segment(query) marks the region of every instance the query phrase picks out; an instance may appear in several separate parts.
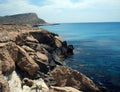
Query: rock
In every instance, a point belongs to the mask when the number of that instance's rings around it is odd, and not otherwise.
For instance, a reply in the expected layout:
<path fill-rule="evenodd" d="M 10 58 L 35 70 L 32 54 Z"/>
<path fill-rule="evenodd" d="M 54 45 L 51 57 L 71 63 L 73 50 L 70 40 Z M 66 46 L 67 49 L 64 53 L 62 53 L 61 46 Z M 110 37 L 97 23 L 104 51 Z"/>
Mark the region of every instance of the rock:
<path fill-rule="evenodd" d="M 24 85 L 23 87 L 23 91 L 21 92 L 31 92 L 31 88 L 28 86 Z"/>
<path fill-rule="evenodd" d="M 61 42 L 64 42 L 64 40 L 59 36 L 55 36 L 53 37 Z"/>
<path fill-rule="evenodd" d="M 24 49 L 19 46 L 17 46 L 18 48 L 18 53 L 19 51 L 18 55 L 18 59 L 17 64 L 22 70 L 26 72 L 30 75 L 34 75 L 39 69 L 39 67 L 35 62 L 28 54 Z"/>
<path fill-rule="evenodd" d="M 68 45 L 67 50 L 67 54 L 69 55 L 73 55 L 73 49 L 74 49 L 73 45 Z"/>
<path fill-rule="evenodd" d="M 34 80 L 34 84 L 32 88 L 39 86 L 37 87 L 40 88 L 41 88 L 42 92 L 49 92 L 49 88 L 48 87 L 44 81 L 44 80 L 40 78 L 41 79 Z M 35 90 L 35 92 L 36 92 L 36 91 Z"/>
<path fill-rule="evenodd" d="M 10 92 L 22 92 L 21 81 L 21 80 L 19 76 L 16 71 L 14 71 L 9 75 L 5 76 L 9 84 L 10 88 Z"/>
<path fill-rule="evenodd" d="M 23 88 L 23 92 L 40 92 L 38 91 L 43 92 L 48 92 L 49 90 L 49 89 L 43 80 L 42 78 L 41 80 L 41 78 L 37 80 L 33 80 L 26 78 L 24 78 L 22 82 Z"/>
<path fill-rule="evenodd" d="M 58 48 L 61 47 L 63 42 L 64 42 L 62 38 L 58 36 L 54 36 L 55 40 L 55 44 Z"/>
<path fill-rule="evenodd" d="M 42 60 L 44 64 L 45 63 L 47 66 L 49 64 L 48 59 L 48 57 L 46 55 L 39 52 L 36 53 L 38 54 L 36 54 L 38 59 Z"/>
<path fill-rule="evenodd" d="M 37 48 L 36 46 L 35 50 L 47 55 L 48 53 L 52 53 L 53 52 L 53 48 L 45 44 L 37 44 Z"/>
<path fill-rule="evenodd" d="M 31 42 L 38 43 L 38 41 L 32 36 L 27 36 L 26 39 L 27 42 Z"/>
<path fill-rule="evenodd" d="M 55 44 L 58 48 L 62 46 L 61 40 L 60 42 L 58 39 L 55 39 Z"/>
<path fill-rule="evenodd" d="M 22 85 L 26 85 L 30 87 L 34 85 L 34 82 L 31 80 L 27 78 L 24 78 L 22 81 Z"/>
<path fill-rule="evenodd" d="M 0 48 L 0 59 L 1 69 L 2 73 L 9 74 L 15 69 L 15 63 L 11 57 L 10 54 L 7 49 L 7 45 L 8 43 L 1 45 Z"/>
<path fill-rule="evenodd" d="M 1 73 L 0 76 L 0 92 L 10 92 L 10 90 L 9 85 L 7 81 Z"/>
<path fill-rule="evenodd" d="M 75 88 L 84 92 L 100 92 L 99 88 L 94 84 L 92 80 L 91 80 L 87 77 L 81 73 L 78 72 L 78 71 L 68 68 L 64 66 L 59 66 L 61 67 L 57 67 L 51 72 L 57 83 L 56 85 L 59 86 L 64 86 L 62 87 L 66 86 L 70 86 Z"/>
<path fill-rule="evenodd" d="M 49 92 L 83 92 L 81 91 L 80 91 L 72 87 L 61 87 L 51 86 L 51 88 Z"/>
<path fill-rule="evenodd" d="M 7 43 L 5 48 L 7 49 L 10 55 L 14 62 L 16 62 L 18 59 L 18 55 L 17 57 L 18 53 L 18 49 L 16 44 L 12 42 L 8 42 L 10 43 Z"/>
<path fill-rule="evenodd" d="M 23 45 L 22 48 L 27 52 L 33 52 L 35 51 L 31 48 L 25 45 Z"/>
<path fill-rule="evenodd" d="M 53 36 L 48 32 L 49 33 L 42 31 L 40 32 L 30 32 L 30 33 L 33 37 L 39 41 L 39 43 L 46 44 L 49 46 L 54 47 L 55 47 L 55 42 Z"/>

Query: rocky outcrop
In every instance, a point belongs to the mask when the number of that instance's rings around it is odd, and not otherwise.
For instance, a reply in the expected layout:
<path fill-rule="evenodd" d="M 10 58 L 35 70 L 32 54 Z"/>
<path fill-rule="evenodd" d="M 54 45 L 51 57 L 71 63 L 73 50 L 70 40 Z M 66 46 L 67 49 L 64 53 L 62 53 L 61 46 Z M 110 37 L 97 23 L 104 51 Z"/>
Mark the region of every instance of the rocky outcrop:
<path fill-rule="evenodd" d="M 68 68 L 64 66 L 59 66 L 61 67 L 57 67 L 51 72 L 57 83 L 55 84 L 58 86 L 70 86 L 80 90 L 84 92 L 100 92 L 99 88 L 94 84 L 92 80 L 91 80 L 87 77 L 81 73 L 75 70 Z"/>
<path fill-rule="evenodd" d="M 69 55 L 73 54 L 73 49 L 74 49 L 72 45 L 67 45 L 67 42 L 63 40 L 60 36 L 54 33 L 48 31 L 44 29 L 37 28 L 33 28 L 29 25 L 0 25 L 0 76 L 0 92 L 38 92 L 36 91 L 45 92 L 78 92 L 78 90 L 80 90 L 86 92 L 99 92 L 99 88 L 93 83 L 93 81 L 89 79 L 89 78 L 75 70 L 65 67 L 63 63 L 62 58 L 63 58 Z"/>
<path fill-rule="evenodd" d="M 19 14 L 6 16 L 0 17 L 0 24 L 28 24 L 33 25 L 46 24 L 46 22 L 42 19 L 38 18 L 38 16 L 34 13 L 25 13 L 23 14 Z"/>
<path fill-rule="evenodd" d="M 18 48 L 18 60 L 16 62 L 19 67 L 24 71 L 26 72 L 30 75 L 34 75 L 39 69 L 39 67 L 35 62 L 24 49 L 19 46 L 17 46 Z"/>

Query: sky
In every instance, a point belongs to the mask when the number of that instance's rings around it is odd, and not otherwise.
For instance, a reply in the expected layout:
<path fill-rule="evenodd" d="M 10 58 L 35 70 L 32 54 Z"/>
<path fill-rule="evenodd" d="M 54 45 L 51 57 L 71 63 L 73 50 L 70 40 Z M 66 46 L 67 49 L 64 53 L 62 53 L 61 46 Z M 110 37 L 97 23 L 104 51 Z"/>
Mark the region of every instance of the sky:
<path fill-rule="evenodd" d="M 54 23 L 58 23 L 67 22 L 65 23 L 74 22 L 120 22 L 120 0 L 0 0 L 0 16 L 11 15 L 22 13 L 35 13 L 41 18 L 47 21 L 47 22 Z"/>

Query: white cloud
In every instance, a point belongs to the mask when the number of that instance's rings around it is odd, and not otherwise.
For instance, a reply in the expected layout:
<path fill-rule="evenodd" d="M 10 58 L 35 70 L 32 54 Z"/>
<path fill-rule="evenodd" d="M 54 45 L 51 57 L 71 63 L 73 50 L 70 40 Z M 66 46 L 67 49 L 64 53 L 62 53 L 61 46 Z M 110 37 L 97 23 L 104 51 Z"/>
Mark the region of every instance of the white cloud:
<path fill-rule="evenodd" d="M 0 3 L 0 15 L 7 15 L 19 13 L 31 12 L 35 12 L 41 17 L 47 20 L 48 21 L 53 21 L 53 23 L 55 19 L 57 21 L 61 21 L 63 20 L 64 22 L 64 19 L 69 20 L 67 16 L 73 16 L 72 18 L 74 19 L 75 14 L 76 14 L 80 15 L 85 16 L 83 15 L 85 11 L 88 11 L 88 13 L 96 13 L 93 11 L 98 10 L 108 10 L 105 12 L 113 13 L 110 11 L 117 10 L 117 14 L 115 15 L 120 15 L 120 12 L 119 13 L 118 11 L 120 11 L 120 4 L 120 0 L 77 0 L 75 3 L 74 0 L 44 0 L 45 4 L 41 6 L 33 4 L 28 0 L 6 0 L 8 1 L 4 3 Z M 115 17 L 114 15 L 113 17 Z"/>

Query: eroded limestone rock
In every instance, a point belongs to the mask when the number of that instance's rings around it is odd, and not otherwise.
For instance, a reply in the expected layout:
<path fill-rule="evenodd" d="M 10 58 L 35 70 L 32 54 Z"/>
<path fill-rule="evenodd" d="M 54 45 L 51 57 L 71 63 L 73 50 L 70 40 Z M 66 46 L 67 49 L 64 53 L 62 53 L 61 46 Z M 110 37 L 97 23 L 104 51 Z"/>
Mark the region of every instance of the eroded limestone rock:
<path fill-rule="evenodd" d="M 94 84 L 92 80 L 91 80 L 87 77 L 81 73 L 75 70 L 68 68 L 64 66 L 59 66 L 61 67 L 57 67 L 51 72 L 57 83 L 56 85 L 59 86 L 70 86 L 78 89 L 84 92 L 100 92 L 99 88 Z"/>
<path fill-rule="evenodd" d="M 28 54 L 24 49 L 19 46 L 17 46 L 19 50 L 17 51 L 19 52 L 18 55 L 18 59 L 17 64 L 22 70 L 26 72 L 30 75 L 34 75 L 39 69 L 39 67 L 35 62 Z"/>

